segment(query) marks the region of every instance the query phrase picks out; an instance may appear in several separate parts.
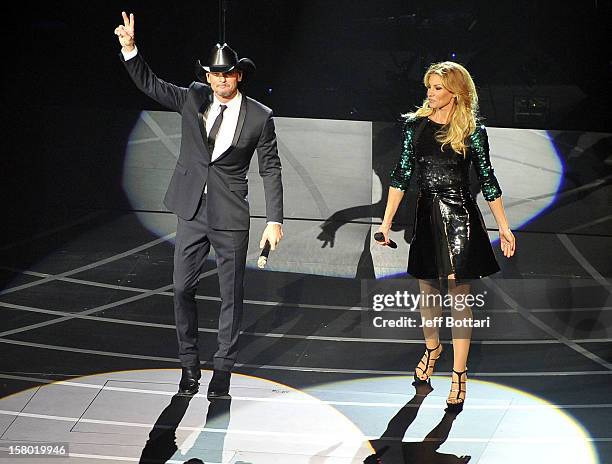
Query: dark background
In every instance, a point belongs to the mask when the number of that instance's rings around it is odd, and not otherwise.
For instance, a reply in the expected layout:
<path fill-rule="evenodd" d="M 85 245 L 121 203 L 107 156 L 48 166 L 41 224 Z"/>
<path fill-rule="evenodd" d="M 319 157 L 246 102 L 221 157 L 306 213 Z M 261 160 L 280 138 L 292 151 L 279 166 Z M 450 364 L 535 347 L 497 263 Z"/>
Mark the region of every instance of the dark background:
<path fill-rule="evenodd" d="M 478 87 L 483 118 L 488 126 L 610 132 L 609 109 L 612 105 L 612 54 L 608 34 L 612 1 L 556 2 L 511 1 L 410 1 L 312 0 L 295 2 L 284 0 L 253 1 L 233 0 L 227 3 L 227 42 L 243 56 L 252 57 L 259 69 L 249 80 L 246 92 L 274 109 L 277 116 L 378 121 L 397 121 L 399 115 L 414 108 L 425 97 L 422 76 L 429 63 L 450 58 L 465 64 L 471 72 Z M 2 29 L 5 67 L 2 76 L 3 126 L 0 195 L 5 213 L 0 242 L 15 241 L 97 209 L 130 209 L 120 184 L 125 144 L 141 109 L 164 110 L 134 87 L 118 57 L 120 47 L 113 31 L 122 22 L 121 10 L 135 13 L 137 45 L 158 76 L 185 87 L 195 78 L 194 65 L 198 57 L 206 62 L 211 49 L 218 39 L 219 2 L 215 0 L 168 2 L 134 1 L 15 3 L 4 7 L 5 23 Z"/>
<path fill-rule="evenodd" d="M 248 93 L 273 108 L 278 116 L 393 121 L 423 99 L 421 76 L 430 62 L 452 58 L 466 65 L 476 80 L 487 125 L 562 130 L 550 138 L 566 166 L 560 190 L 566 193 L 526 231 L 517 230 L 518 254 L 504 269 L 506 283 L 524 277 L 511 294 L 524 307 L 560 308 L 558 313 L 536 316 L 569 339 L 587 337 L 579 346 L 611 362 L 610 344 L 593 342 L 607 335 L 604 306 L 610 293 L 600 281 L 571 287 L 575 277 L 589 283 L 593 274 L 556 237 L 582 223 L 589 224 L 609 215 L 612 139 L 608 133 L 585 150 L 577 150 L 586 131 L 610 131 L 611 83 L 610 1 L 403 1 L 309 0 L 300 2 L 232 0 L 228 17 L 228 40 L 232 47 L 257 62 L 258 70 L 249 83 Z M 186 86 L 194 79 L 194 60 L 206 57 L 217 38 L 217 0 L 167 2 L 95 1 L 21 2 L 3 6 L 2 143 L 0 191 L 4 216 L 0 229 L 0 289 L 36 278 L 19 270 L 31 270 L 57 274 L 130 249 L 157 238 L 136 221 L 121 186 L 126 143 L 142 109 L 164 109 L 137 91 L 118 59 L 119 45 L 112 31 L 121 21 L 121 10 L 135 12 L 138 46 L 160 78 Z M 64 346 L 68 352 L 4 345 L 1 372 L 32 373 L 54 380 L 74 375 L 142 368 L 160 368 L 159 361 L 72 352 L 75 348 L 133 355 L 175 356 L 174 335 L 152 327 L 141 333 L 79 319 L 11 339 Z M 295 303 L 346 304 L 361 291 L 359 279 L 330 279 L 315 275 L 250 272 L 246 294 L 254 299 L 280 301 L 279 306 L 254 307 L 246 331 L 261 333 L 290 329 L 305 335 L 354 336 L 360 325 L 340 311 L 301 311 Z M 582 406 L 566 410 L 594 436 L 603 463 L 612 453 L 605 410 L 596 406 L 609 400 L 608 376 L 583 374 L 600 367 L 562 344 L 520 347 L 526 355 L 518 369 L 541 372 L 575 371 L 582 375 L 503 376 L 501 382 L 560 404 Z M 271 370 L 256 374 L 301 388 L 349 377 L 312 370 L 323 368 L 387 368 L 410 372 L 422 348 L 407 353 L 399 344 L 372 351 L 372 344 L 339 351 L 337 342 L 283 338 L 268 338 L 244 353 L 253 366 L 242 371 L 251 375 L 261 365 L 304 366 L 308 372 Z M 107 283 L 156 288 L 171 281 L 172 253 L 170 244 L 162 243 L 154 250 L 146 250 L 77 277 Z M 56 281 L 14 296 L 13 303 L 73 312 L 128 296 L 124 291 Z M 609 220 L 567 236 L 599 276 L 610 278 Z M 473 345 L 469 372 L 504 372 L 517 370 L 516 347 Z M 98 314 L 172 325 L 169 301 L 158 295 Z M 53 316 L 18 311 L 2 311 L 4 329 L 37 322 Z M 372 148 L 390 153 L 399 134 L 375 138 Z M 2 381 L 0 390 L 9 393 L 32 387 L 31 381 Z M 503 319 L 512 337 L 524 327 L 521 319 Z M 86 219 L 92 212 L 101 214 L 56 233 L 45 234 L 72 221 Z M 201 293 L 217 296 L 216 279 L 209 279 Z M 208 328 L 216 324 L 217 313 L 201 311 Z M 215 337 L 206 337 L 205 351 L 212 352 Z M 375 171 L 378 167 L 384 159 L 373 158 Z M 447 356 L 440 369 L 450 369 Z M 564 311 L 578 306 L 589 311 Z"/>
<path fill-rule="evenodd" d="M 612 56 L 609 35 L 611 1 L 599 0 L 578 2 L 442 0 L 437 2 L 388 0 L 382 1 L 340 0 L 332 1 L 228 0 L 227 41 L 240 55 L 252 58 L 259 67 L 249 84 L 248 92 L 274 109 L 279 116 L 391 121 L 421 102 L 424 95 L 420 77 L 431 62 L 452 59 L 466 65 L 474 77 L 481 97 L 483 115 L 490 125 L 605 131 L 610 129 L 609 107 L 612 102 Z M 19 3 L 6 26 L 5 55 L 13 56 L 4 77 L 4 93 L 12 108 L 47 105 L 149 109 L 163 109 L 134 89 L 116 56 L 120 48 L 112 30 L 121 22 L 121 11 L 135 12 L 137 44 L 159 77 L 186 86 L 194 79 L 194 62 L 198 58 L 206 59 L 218 36 L 218 0 L 169 2 L 133 1 Z M 534 114 L 516 115 L 523 106 L 532 104 Z"/>

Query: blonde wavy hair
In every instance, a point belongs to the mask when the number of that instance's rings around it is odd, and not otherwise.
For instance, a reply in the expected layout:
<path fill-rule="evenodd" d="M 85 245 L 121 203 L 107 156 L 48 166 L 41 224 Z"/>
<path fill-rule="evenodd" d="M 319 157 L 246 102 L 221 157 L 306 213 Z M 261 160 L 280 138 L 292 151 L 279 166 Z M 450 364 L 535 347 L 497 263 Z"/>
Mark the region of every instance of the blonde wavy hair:
<path fill-rule="evenodd" d="M 430 65 L 423 78 L 424 85 L 429 88 L 429 78 L 434 74 L 440 76 L 443 86 L 454 95 L 456 105 L 451 113 L 449 122 L 438 132 L 436 138 L 442 145 L 442 149 L 448 144 L 457 153 L 465 156 L 467 151 L 466 139 L 476 130 L 478 111 L 478 97 L 472 77 L 465 67 L 452 61 L 445 61 Z M 426 98 L 422 105 L 415 112 L 404 115 L 404 117 L 429 117 L 434 111 L 430 106 Z"/>

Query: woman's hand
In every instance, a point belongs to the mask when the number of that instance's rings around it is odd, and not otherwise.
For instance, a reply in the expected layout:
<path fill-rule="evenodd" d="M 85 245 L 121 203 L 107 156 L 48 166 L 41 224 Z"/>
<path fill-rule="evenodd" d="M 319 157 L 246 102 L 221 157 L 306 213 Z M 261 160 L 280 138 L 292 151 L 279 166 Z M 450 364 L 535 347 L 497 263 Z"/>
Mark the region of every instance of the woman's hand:
<path fill-rule="evenodd" d="M 512 232 L 509 228 L 499 228 L 500 245 L 503 253 L 505 257 L 509 258 L 514 255 L 515 249 L 515 238 Z"/>
<path fill-rule="evenodd" d="M 377 232 L 379 232 L 383 234 L 384 238 L 384 242 L 375 240 L 378 244 L 382 246 L 386 246 L 389 245 L 389 237 L 390 225 L 385 225 L 385 223 L 381 224 Z"/>
<path fill-rule="evenodd" d="M 115 29 L 114 33 L 118 36 L 119 42 L 124 49 L 129 52 L 133 50 L 135 46 L 135 41 L 134 16 L 131 12 L 128 18 L 126 12 L 122 12 L 122 16 L 125 24 L 119 26 Z"/>

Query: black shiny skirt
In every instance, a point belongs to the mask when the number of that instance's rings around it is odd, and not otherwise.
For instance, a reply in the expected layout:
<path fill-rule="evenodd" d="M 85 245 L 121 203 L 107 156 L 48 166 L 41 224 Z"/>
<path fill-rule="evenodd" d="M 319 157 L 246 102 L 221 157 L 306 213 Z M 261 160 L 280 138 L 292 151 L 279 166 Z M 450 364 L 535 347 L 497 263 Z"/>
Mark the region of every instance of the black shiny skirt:
<path fill-rule="evenodd" d="M 476 279 L 498 272 L 500 269 L 491 246 L 482 215 L 474 198 L 467 188 L 450 188 L 435 190 L 420 190 L 417 200 L 414 228 L 409 253 L 408 273 L 417 278 L 424 279 L 434 279 L 454 274 L 456 279 Z"/>

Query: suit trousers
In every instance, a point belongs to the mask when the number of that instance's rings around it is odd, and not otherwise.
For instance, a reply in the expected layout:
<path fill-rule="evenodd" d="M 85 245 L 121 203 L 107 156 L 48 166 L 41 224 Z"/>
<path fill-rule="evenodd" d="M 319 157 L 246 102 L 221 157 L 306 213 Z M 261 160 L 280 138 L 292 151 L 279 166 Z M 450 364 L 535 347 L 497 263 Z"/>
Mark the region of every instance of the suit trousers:
<path fill-rule="evenodd" d="M 199 278 L 212 244 L 216 256 L 221 302 L 218 327 L 217 350 L 213 358 L 213 369 L 231 371 L 238 355 L 238 344 L 243 312 L 244 277 L 249 236 L 249 230 L 214 230 L 209 227 L 207 219 L 206 196 L 204 195 L 194 218 L 189 222 L 179 217 L 175 244 L 173 281 L 174 287 L 174 308 L 179 350 L 179 357 L 182 367 L 199 366 L 198 333 L 198 311 L 195 298 Z"/>

